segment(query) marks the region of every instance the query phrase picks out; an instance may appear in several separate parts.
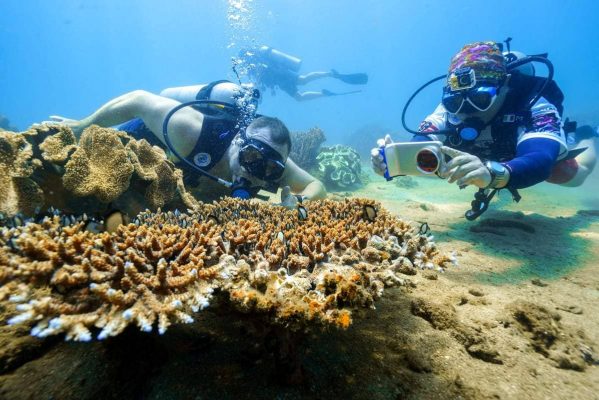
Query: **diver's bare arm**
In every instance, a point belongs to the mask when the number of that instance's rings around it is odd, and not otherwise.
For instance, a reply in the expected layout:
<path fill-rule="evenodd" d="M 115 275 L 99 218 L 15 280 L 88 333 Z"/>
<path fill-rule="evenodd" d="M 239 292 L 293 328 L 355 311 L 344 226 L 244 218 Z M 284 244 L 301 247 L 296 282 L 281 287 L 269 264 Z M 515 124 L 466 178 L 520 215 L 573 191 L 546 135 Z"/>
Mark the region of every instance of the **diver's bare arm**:
<path fill-rule="evenodd" d="M 108 102 L 91 115 L 79 121 L 81 131 L 90 125 L 94 124 L 105 127 L 113 126 L 135 118 L 141 118 L 149 129 L 153 132 L 156 137 L 164 143 L 162 132 L 163 121 L 170 110 L 180 104 L 178 101 L 144 91 L 138 90 L 120 96 Z M 179 152 L 186 156 L 196 143 L 203 121 L 203 115 L 192 108 L 183 108 L 173 116 L 169 124 L 169 130 L 172 143 Z"/>
<path fill-rule="evenodd" d="M 152 103 L 160 102 L 161 103 L 171 102 L 171 108 L 178 104 L 176 101 L 167 99 L 142 90 L 137 90 L 122 95 L 109 101 L 89 116 L 79 121 L 83 129 L 93 124 L 105 127 L 117 125 L 137 117 L 142 118 L 147 125 L 148 122 L 143 117 L 148 117 L 148 111 L 153 111 Z"/>
<path fill-rule="evenodd" d="M 306 197 L 313 200 L 325 198 L 327 193 L 325 187 L 320 181 L 298 166 L 289 158 L 286 163 L 286 167 L 281 184 L 281 186 L 290 186 L 292 192 Z"/>

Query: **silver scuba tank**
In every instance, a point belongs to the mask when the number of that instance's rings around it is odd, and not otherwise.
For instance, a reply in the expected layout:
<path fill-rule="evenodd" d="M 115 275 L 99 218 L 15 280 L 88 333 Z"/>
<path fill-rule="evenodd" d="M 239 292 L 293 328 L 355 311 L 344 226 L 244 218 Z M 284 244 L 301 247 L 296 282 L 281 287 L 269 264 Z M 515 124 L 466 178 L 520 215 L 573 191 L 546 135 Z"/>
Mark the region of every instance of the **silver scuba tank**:
<path fill-rule="evenodd" d="M 160 95 L 180 102 L 184 103 L 196 100 L 196 96 L 201 89 L 207 85 L 202 84 L 200 85 L 185 86 L 179 87 L 167 88 L 161 91 Z"/>
<path fill-rule="evenodd" d="M 296 57 L 282 52 L 278 50 L 271 47 L 265 46 L 260 46 L 259 52 L 268 64 L 270 63 L 275 64 L 281 68 L 290 70 L 294 72 L 298 72 L 301 66 L 302 60 Z"/>

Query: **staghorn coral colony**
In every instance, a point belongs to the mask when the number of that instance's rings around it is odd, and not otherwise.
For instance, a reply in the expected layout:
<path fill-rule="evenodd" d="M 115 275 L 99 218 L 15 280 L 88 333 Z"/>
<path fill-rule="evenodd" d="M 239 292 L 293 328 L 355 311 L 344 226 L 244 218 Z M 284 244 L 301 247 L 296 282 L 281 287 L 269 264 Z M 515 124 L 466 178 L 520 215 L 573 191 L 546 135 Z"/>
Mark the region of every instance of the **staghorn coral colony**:
<path fill-rule="evenodd" d="M 8 310 L 14 310 L 9 324 L 29 324 L 33 335 L 40 337 L 64 333 L 69 340 L 89 341 L 97 330 L 98 340 L 117 335 L 130 325 L 137 325 L 143 332 L 156 328 L 162 334 L 172 323 L 192 323 L 195 313 L 207 307 L 227 307 L 255 317 L 266 324 L 297 332 L 330 326 L 346 328 L 352 323 L 352 309 L 372 306 L 385 287 L 403 284 L 397 272 L 407 266 L 441 269 L 454 261 L 453 256 L 439 253 L 430 235 L 420 234 L 418 228 L 391 215 L 373 201 L 356 199 L 337 202 L 330 200 L 307 202 L 308 216 L 299 218 L 298 211 L 251 200 L 226 199 L 210 204 L 203 204 L 184 214 L 176 212 L 141 212 L 129 225 L 122 225 L 114 232 L 93 233 L 85 229 L 85 219 L 58 214 L 46 217 L 38 223 L 31 221 L 0 229 L 0 299 Z"/>

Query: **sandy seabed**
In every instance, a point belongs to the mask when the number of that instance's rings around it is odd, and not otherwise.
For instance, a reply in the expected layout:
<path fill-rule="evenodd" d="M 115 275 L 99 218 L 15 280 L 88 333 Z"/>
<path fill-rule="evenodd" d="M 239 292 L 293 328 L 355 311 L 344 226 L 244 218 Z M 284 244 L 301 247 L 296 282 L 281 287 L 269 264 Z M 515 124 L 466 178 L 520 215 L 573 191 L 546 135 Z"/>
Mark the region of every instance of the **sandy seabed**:
<path fill-rule="evenodd" d="M 408 286 L 386 290 L 376 309 L 356 312 L 354 323 L 347 331 L 333 331 L 309 336 L 304 344 L 303 380 L 293 385 L 285 384 L 273 365 L 273 354 L 266 344 L 258 345 L 231 316 L 204 312 L 193 325 L 172 327 L 164 336 L 130 331 L 106 342 L 66 343 L 57 338 L 41 341 L 27 335 L 27 330 L 0 326 L 0 399 L 327 399 L 599 399 L 599 292 L 599 177 L 595 176 L 580 188 L 568 189 L 545 184 L 521 192 L 523 200 L 515 205 L 506 191 L 478 221 L 470 222 L 463 217 L 475 190 L 461 190 L 438 179 L 403 179 L 387 183 L 377 177 L 351 196 L 373 198 L 404 219 L 428 223 L 441 250 L 457 251 L 459 265 L 444 272 L 422 271 L 407 276 Z"/>

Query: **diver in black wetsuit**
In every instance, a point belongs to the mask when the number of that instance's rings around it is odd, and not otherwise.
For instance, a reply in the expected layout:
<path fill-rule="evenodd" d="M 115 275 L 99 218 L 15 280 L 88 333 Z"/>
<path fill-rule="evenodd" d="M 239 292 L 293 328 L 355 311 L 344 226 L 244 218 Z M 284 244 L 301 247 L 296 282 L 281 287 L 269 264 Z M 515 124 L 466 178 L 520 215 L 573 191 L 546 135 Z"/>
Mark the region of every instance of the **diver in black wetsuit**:
<path fill-rule="evenodd" d="M 291 145 L 289 131 L 279 119 L 262 116 L 255 118 L 259 92 L 225 81 L 217 81 L 207 85 L 166 89 L 161 96 L 141 90 L 130 92 L 108 102 L 91 115 L 81 120 L 70 119 L 58 116 L 51 117 L 50 123 L 67 125 L 79 136 L 84 129 L 93 124 L 105 127 L 113 127 L 128 132 L 138 138 L 144 138 L 152 144 L 168 148 L 185 159 L 185 163 L 177 164 L 192 175 L 196 169 L 213 175 L 228 183 L 232 183 L 234 188 L 240 181 L 247 190 L 232 192 L 230 187 L 214 184 L 209 180 L 202 180 L 194 191 L 211 199 L 225 195 L 239 193 L 238 198 L 256 195 L 259 187 L 272 191 L 279 187 L 287 188 L 282 203 L 292 207 L 298 198 L 316 199 L 325 197 L 326 191 L 321 182 L 299 167 L 288 157 Z M 186 101 L 184 97 L 195 91 L 195 99 L 208 101 L 200 107 L 183 107 L 174 113 L 170 112 Z M 164 123 L 167 116 L 170 143 L 166 143 L 166 137 L 163 133 Z M 170 95 L 183 101 L 164 96 Z"/>
<path fill-rule="evenodd" d="M 339 93 L 323 89 L 319 91 L 299 91 L 298 87 L 319 79 L 328 78 L 333 78 L 352 85 L 365 85 L 368 81 L 368 75 L 364 73 L 342 74 L 333 69 L 329 71 L 315 72 L 299 75 L 302 60 L 267 46 L 262 46 L 258 48 L 241 50 L 236 61 L 247 74 L 249 79 L 262 90 L 269 88 L 274 95 L 277 87 L 299 101 L 310 100 L 324 97 L 357 93 L 361 90 L 357 90 Z"/>

